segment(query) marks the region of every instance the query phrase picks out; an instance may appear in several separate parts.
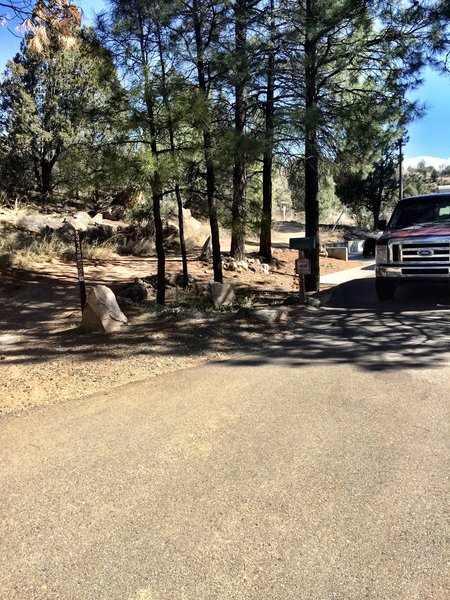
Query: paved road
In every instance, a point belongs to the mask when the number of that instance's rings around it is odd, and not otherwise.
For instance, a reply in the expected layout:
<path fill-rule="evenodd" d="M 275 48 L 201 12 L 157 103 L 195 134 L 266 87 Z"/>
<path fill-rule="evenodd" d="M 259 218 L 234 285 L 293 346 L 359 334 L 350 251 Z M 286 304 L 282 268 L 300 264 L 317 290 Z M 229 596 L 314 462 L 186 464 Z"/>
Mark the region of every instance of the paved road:
<path fill-rule="evenodd" d="M 401 291 L 397 300 L 381 306 L 373 298 L 372 280 L 359 280 L 341 285 L 324 310 L 312 311 L 281 345 L 262 348 L 260 354 L 167 375 L 105 395 L 41 410 L 19 417 L 5 417 L 0 424 L 1 463 L 0 468 L 0 599 L 205 600 L 229 599 L 292 600 L 443 600 L 449 597 L 446 498 L 448 431 L 450 311 L 445 305 L 446 289 Z"/>

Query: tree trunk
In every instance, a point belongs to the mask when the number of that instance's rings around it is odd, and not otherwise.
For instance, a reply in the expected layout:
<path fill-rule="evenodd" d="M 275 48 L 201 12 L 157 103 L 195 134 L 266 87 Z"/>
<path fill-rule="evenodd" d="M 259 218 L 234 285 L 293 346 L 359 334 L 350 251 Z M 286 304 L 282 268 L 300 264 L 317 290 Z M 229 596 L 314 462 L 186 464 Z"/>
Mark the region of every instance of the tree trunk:
<path fill-rule="evenodd" d="M 223 279 L 217 208 L 215 184 L 215 169 L 212 154 L 212 139 L 209 125 L 205 124 L 203 128 L 203 148 L 205 160 L 207 197 L 213 259 L 213 271 L 214 281 L 222 283 Z M 199 91 L 206 101 L 206 106 L 208 111 L 210 110 L 208 100 L 209 95 L 206 80 L 206 70 L 204 56 L 205 48 L 205 44 L 202 33 L 202 27 L 201 8 L 198 0 L 193 0 L 192 9 L 192 15 L 194 27 L 196 48 L 196 63 Z M 209 123 L 208 118 L 203 121 Z"/>
<path fill-rule="evenodd" d="M 246 177 L 244 161 L 238 159 L 235 164 L 233 172 L 233 192 L 232 215 L 232 232 L 230 253 L 232 257 L 238 260 L 245 260 L 245 223 L 246 219 L 245 200 Z"/>
<path fill-rule="evenodd" d="M 383 196 L 383 181 L 382 170 L 380 170 L 378 185 L 377 195 L 375 203 L 373 205 L 372 216 L 373 214 L 373 231 L 377 230 L 379 218 L 380 215 Z"/>
<path fill-rule="evenodd" d="M 315 0 L 306 0 L 306 26 L 305 49 L 305 233 L 306 237 L 314 237 L 316 241 L 316 249 L 306 252 L 311 261 L 312 273 L 305 276 L 306 291 L 317 291 L 319 287 L 320 277 L 319 246 L 320 242 L 319 237 L 319 154 L 317 136 L 317 79 L 316 48 L 317 44 L 312 33 L 314 29 L 315 21 L 313 6 Z"/>
<path fill-rule="evenodd" d="M 259 255 L 270 261 L 272 257 L 272 251 L 271 247 L 272 241 L 271 235 L 272 223 L 272 153 L 268 151 L 264 153 L 263 160 L 263 180 L 262 184 L 263 200 L 261 221 L 260 238 Z"/>
<path fill-rule="evenodd" d="M 235 15 L 235 55 L 236 67 L 235 100 L 235 116 L 234 120 L 236 137 L 235 158 L 233 173 L 232 229 L 231 247 L 230 254 L 236 259 L 241 260 L 245 258 L 246 209 L 245 204 L 246 182 L 246 171 L 245 158 L 241 143 L 244 132 L 247 107 L 247 90 L 248 68 L 246 57 L 246 42 L 247 14 L 246 0 L 236 0 L 234 9 Z"/>
<path fill-rule="evenodd" d="M 169 95 L 167 87 L 167 79 L 164 58 L 163 46 L 160 27 L 158 23 L 157 26 L 158 47 L 161 69 L 161 77 L 163 101 L 168 113 L 168 127 L 171 157 L 174 158 L 176 149 L 175 147 L 174 128 Z M 189 283 L 188 268 L 184 230 L 183 204 L 180 191 L 180 187 L 177 181 L 175 185 L 175 194 L 177 203 L 177 207 L 179 231 L 180 251 L 182 260 L 183 288 L 187 287 Z"/>
<path fill-rule="evenodd" d="M 52 163 L 42 158 L 41 163 L 41 192 L 43 196 L 47 196 L 51 194 L 52 190 Z"/>
<path fill-rule="evenodd" d="M 275 56 L 274 40 L 275 30 L 274 7 L 274 0 L 271 0 L 270 7 L 270 37 L 267 70 L 267 79 L 265 113 L 265 149 L 263 157 L 263 178 L 262 187 L 263 197 L 261 221 L 259 254 L 269 261 L 272 259 L 272 251 L 271 247 L 272 241 L 271 235 L 272 221 L 272 176 L 273 154 L 274 126 L 274 90 Z"/>
<path fill-rule="evenodd" d="M 210 224 L 211 236 L 214 281 L 221 283 L 223 282 L 222 264 L 219 231 L 219 227 L 215 194 L 215 171 L 213 161 L 211 154 L 211 135 L 209 131 L 205 131 L 203 136 L 204 144 L 204 149 L 206 168 L 206 179 L 209 219 Z"/>
<path fill-rule="evenodd" d="M 157 295 L 156 300 L 159 305 L 165 305 L 165 253 L 163 241 L 163 226 L 161 216 L 161 208 L 162 190 L 160 177 L 158 172 L 156 171 L 153 178 L 152 185 L 152 194 L 153 212 L 155 231 L 155 242 L 157 257 Z"/>
<path fill-rule="evenodd" d="M 187 287 L 189 283 L 188 267 L 187 258 L 184 229 L 183 205 L 180 191 L 180 187 L 177 182 L 175 186 L 175 192 L 177 203 L 178 220 L 179 230 L 180 249 L 182 261 L 183 284 L 183 288 Z"/>
<path fill-rule="evenodd" d="M 157 257 L 157 294 L 156 298 L 157 304 L 165 305 L 165 253 L 163 239 L 163 226 L 161 216 L 161 202 L 163 197 L 161 176 L 159 171 L 158 158 L 159 160 L 156 133 L 156 124 L 155 120 L 153 91 L 150 84 L 149 69 L 145 47 L 145 36 L 141 20 L 139 23 L 140 29 L 141 64 L 144 84 L 144 99 L 147 116 L 147 123 L 150 136 L 150 145 L 152 156 L 155 162 L 155 171 L 151 179 L 152 203 L 155 232 L 155 242 Z"/>

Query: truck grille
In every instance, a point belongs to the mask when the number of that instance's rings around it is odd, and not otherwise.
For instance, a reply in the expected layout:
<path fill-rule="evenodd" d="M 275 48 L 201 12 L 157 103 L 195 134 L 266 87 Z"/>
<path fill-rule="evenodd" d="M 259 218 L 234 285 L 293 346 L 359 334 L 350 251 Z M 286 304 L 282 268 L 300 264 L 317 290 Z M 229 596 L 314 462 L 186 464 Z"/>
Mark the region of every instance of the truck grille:
<path fill-rule="evenodd" d="M 405 268 L 401 270 L 403 275 L 449 275 L 449 268 L 435 268 L 431 269 L 423 268 Z"/>
<path fill-rule="evenodd" d="M 450 242 L 431 242 L 409 242 L 397 244 L 393 246 L 393 260 L 405 263 L 416 263 L 450 264 Z"/>

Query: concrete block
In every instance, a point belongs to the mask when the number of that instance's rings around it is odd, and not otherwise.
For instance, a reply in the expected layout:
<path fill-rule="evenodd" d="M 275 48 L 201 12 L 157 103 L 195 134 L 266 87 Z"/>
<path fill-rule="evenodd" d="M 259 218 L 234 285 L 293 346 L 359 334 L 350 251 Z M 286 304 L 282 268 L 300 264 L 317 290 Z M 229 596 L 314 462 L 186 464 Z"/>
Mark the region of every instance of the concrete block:
<path fill-rule="evenodd" d="M 326 249 L 327 249 L 328 257 L 337 259 L 345 261 L 348 261 L 348 247 L 327 246 Z"/>

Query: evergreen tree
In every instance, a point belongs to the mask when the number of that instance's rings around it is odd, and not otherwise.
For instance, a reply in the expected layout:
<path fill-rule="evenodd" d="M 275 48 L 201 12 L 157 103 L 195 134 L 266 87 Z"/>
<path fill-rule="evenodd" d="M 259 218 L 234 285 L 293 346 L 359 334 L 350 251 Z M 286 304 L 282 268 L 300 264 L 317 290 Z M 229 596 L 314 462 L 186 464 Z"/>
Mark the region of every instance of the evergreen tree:
<path fill-rule="evenodd" d="M 392 205 L 397 200 L 398 180 L 397 176 L 398 156 L 396 144 L 385 147 L 379 160 L 373 164 L 369 172 L 365 174 L 358 172 L 341 173 L 337 178 L 336 193 L 340 200 L 355 213 L 366 210 L 372 215 L 374 231 L 377 227 L 382 207 Z"/>
<path fill-rule="evenodd" d="M 33 38 L 27 35 L 22 43 L 21 52 L 9 63 L 0 89 L 1 133 L 5 155 L 4 171 L 11 187 L 26 192 L 34 188 L 44 197 L 50 197 L 57 183 L 64 184 L 64 173 L 59 172 L 55 181 L 55 170 L 64 154 L 77 147 L 89 145 L 111 126 L 107 122 L 110 109 L 120 103 L 121 90 L 110 57 L 99 45 L 91 31 L 72 29 L 75 41 L 68 49 L 61 42 L 58 29 L 53 30 L 47 25 L 47 43 L 39 53 L 30 47 Z"/>

